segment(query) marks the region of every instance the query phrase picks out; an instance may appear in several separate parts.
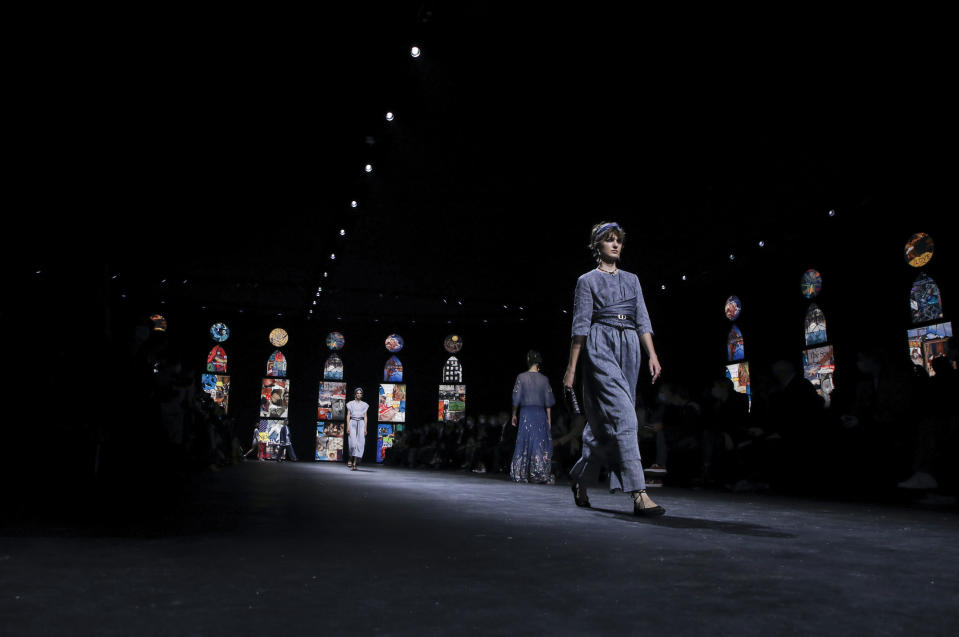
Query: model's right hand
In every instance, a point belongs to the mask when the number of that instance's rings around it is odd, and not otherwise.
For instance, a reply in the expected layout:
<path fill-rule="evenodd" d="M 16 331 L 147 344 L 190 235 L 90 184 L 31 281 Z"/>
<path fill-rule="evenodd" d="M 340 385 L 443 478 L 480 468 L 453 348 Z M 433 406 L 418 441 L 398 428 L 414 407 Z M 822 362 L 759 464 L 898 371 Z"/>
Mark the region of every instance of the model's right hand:
<path fill-rule="evenodd" d="M 511 421 L 512 426 L 517 427 L 517 416 L 515 415 L 513 415 Z"/>
<path fill-rule="evenodd" d="M 563 384 L 566 388 L 572 389 L 574 385 L 575 375 L 575 370 L 568 369 L 564 377 Z"/>

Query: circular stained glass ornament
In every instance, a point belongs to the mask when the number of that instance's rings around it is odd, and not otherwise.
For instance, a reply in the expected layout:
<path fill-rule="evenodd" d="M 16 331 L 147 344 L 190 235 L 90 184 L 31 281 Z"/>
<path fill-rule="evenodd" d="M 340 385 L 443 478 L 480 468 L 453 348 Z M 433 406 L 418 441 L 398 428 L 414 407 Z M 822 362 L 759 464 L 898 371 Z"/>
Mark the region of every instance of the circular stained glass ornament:
<path fill-rule="evenodd" d="M 462 340 L 459 336 L 454 334 L 446 337 L 444 341 L 444 347 L 446 351 L 452 354 L 458 353 L 461 349 L 463 344 Z"/>
<path fill-rule="evenodd" d="M 165 332 L 167 328 L 167 323 L 166 318 L 159 314 L 153 314 L 150 318 L 154 332 L 155 331 Z"/>
<path fill-rule="evenodd" d="M 221 322 L 211 325 L 210 332 L 214 340 L 220 343 L 225 342 L 229 338 L 230 332 L 228 326 Z"/>
<path fill-rule="evenodd" d="M 343 349 L 345 342 L 345 338 L 342 333 L 335 331 L 328 334 L 326 338 L 326 346 L 331 350 L 335 351 Z"/>
<path fill-rule="evenodd" d="M 288 334 L 286 331 L 280 328 L 276 328 L 270 332 L 269 340 L 272 345 L 276 347 L 281 347 L 286 345 L 289 339 Z"/>
<path fill-rule="evenodd" d="M 927 264 L 933 256 L 934 250 L 934 243 L 931 237 L 924 233 L 916 233 L 910 238 L 905 247 L 905 259 L 910 266 L 918 268 Z"/>
<path fill-rule="evenodd" d="M 739 317 L 742 310 L 742 303 L 738 296 L 730 296 L 725 303 L 725 315 L 728 320 L 733 321 Z"/>
<path fill-rule="evenodd" d="M 808 299 L 814 298 L 821 292 L 822 286 L 822 277 L 820 272 L 814 269 L 808 269 L 803 275 L 801 279 L 801 293 Z"/>
<path fill-rule="evenodd" d="M 404 345 L 404 339 L 399 335 L 394 333 L 388 336 L 385 342 L 385 346 L 388 351 L 392 353 L 396 353 L 402 350 Z"/>

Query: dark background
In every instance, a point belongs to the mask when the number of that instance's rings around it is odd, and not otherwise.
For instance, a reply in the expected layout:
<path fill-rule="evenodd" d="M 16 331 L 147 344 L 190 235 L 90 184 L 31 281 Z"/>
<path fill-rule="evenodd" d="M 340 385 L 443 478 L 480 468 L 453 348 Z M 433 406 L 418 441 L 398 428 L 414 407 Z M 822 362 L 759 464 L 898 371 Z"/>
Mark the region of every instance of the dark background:
<path fill-rule="evenodd" d="M 29 383 L 38 399 L 20 415 L 56 426 L 38 429 L 44 454 L 81 434 L 88 421 L 110 417 L 111 395 L 132 390 L 111 353 L 130 350 L 135 326 L 156 311 L 167 316 L 171 341 L 200 374 L 213 321 L 230 325 L 231 410 L 246 431 L 257 418 L 257 398 L 274 326 L 287 329 L 294 440 L 307 457 L 327 332 L 345 333 L 346 381 L 373 391 L 389 355 L 381 344 L 391 331 L 402 335 L 411 424 L 433 419 L 447 333 L 461 334 L 469 414 L 508 410 L 510 387 L 529 347 L 541 349 L 555 390 L 565 368 L 572 291 L 577 276 L 592 267 L 586 245 L 591 225 L 616 219 L 628 230 L 623 268 L 640 274 L 666 379 L 699 388 L 722 373 L 728 323 L 721 312 L 730 293 L 743 299 L 741 326 L 753 372 L 782 357 L 799 363 L 806 301 L 798 292 L 801 273 L 813 267 L 823 272 L 822 306 L 838 358 L 840 387 L 859 350 L 879 346 L 905 358 L 909 287 L 917 273 L 902 260 L 905 241 L 915 232 L 929 232 L 937 254 L 926 269 L 942 287 L 947 321 L 955 288 L 955 234 L 943 228 L 954 202 L 955 103 L 937 16 L 841 16 L 830 12 L 669 15 L 597 5 L 588 10 L 479 3 L 352 3 L 310 14 L 30 15 L 17 24 L 22 40 L 10 80 L 11 193 L 4 267 L 8 285 L 2 316 L 9 349 L 8 388 Z M 412 43 L 424 49 L 418 60 L 407 54 Z"/>

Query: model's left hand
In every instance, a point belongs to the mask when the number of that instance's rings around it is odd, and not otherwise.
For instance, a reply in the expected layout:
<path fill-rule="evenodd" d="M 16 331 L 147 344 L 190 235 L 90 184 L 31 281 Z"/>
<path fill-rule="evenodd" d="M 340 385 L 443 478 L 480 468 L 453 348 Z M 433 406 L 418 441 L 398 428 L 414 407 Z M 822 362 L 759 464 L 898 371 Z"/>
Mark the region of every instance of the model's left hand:
<path fill-rule="evenodd" d="M 649 360 L 649 367 L 652 378 L 652 383 L 656 382 L 660 376 L 662 371 L 661 366 L 656 356 L 652 356 Z"/>

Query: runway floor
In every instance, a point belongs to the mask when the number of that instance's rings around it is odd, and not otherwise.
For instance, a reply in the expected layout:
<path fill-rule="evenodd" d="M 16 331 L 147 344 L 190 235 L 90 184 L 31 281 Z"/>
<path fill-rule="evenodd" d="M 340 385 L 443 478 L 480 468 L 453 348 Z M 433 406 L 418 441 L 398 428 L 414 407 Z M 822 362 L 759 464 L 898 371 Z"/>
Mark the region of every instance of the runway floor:
<path fill-rule="evenodd" d="M 665 488 L 651 492 L 669 513 L 656 521 L 634 518 L 626 496 L 591 488 L 592 509 L 575 508 L 567 485 L 518 485 L 496 476 L 364 466 L 357 473 L 333 464 L 249 462 L 203 476 L 181 508 L 152 522 L 109 527 L 38 524 L 0 527 L 0 633 L 11 635 L 91 634 L 108 635 L 332 634 L 369 633 L 388 635 L 592 635 L 617 633 L 679 635 L 954 635 L 959 628 L 959 515 L 951 511 Z"/>

